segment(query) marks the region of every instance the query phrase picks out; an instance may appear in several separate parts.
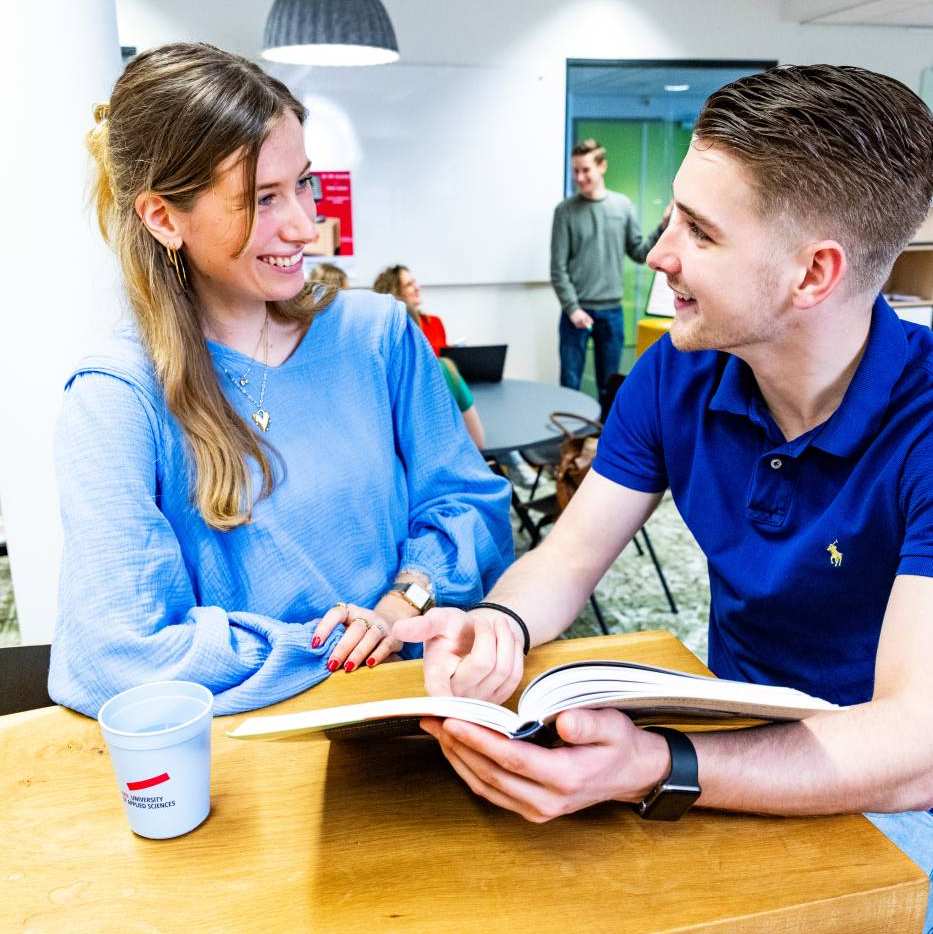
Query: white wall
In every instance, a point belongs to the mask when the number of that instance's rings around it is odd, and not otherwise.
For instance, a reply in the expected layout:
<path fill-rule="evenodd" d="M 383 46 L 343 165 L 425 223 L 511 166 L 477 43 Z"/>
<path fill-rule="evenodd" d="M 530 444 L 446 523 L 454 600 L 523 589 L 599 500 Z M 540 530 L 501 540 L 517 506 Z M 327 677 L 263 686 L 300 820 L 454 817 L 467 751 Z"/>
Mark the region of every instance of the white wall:
<path fill-rule="evenodd" d="M 42 4 L 10 3 L 4 26 L 4 54 L 0 59 L 0 86 L 11 91 L 4 96 L 4 121 L 14 131 L 0 151 L 0 176 L 4 181 L 4 222 L 0 227 L 4 306 L 0 326 L 0 491 L 22 641 L 49 642 L 54 624 L 61 539 L 52 462 L 53 433 L 66 375 L 85 349 L 110 330 L 119 316 L 116 269 L 86 208 L 88 168 L 83 138 L 92 125 L 92 105 L 107 98 L 120 67 L 114 0 L 49 0 Z"/>
<path fill-rule="evenodd" d="M 446 193 L 449 226 L 425 225 L 424 237 L 458 237 L 467 270 L 471 243 L 477 237 L 495 237 L 504 250 L 534 251 L 528 262 L 537 272 L 520 280 L 480 285 L 467 273 L 460 283 L 436 274 L 430 243 L 401 242 L 383 262 L 406 261 L 424 285 L 427 309 L 443 316 L 452 335 L 510 341 L 509 374 L 552 379 L 556 371 L 556 304 L 547 291 L 547 229 L 552 205 L 560 198 L 564 139 L 564 87 L 566 58 L 649 59 L 774 59 L 786 63 L 849 63 L 890 74 L 917 90 L 922 69 L 933 63 L 933 30 L 799 25 L 782 18 L 778 0 L 405 0 L 384 0 L 396 29 L 403 61 L 388 68 L 440 65 L 459 67 L 459 87 L 453 89 L 466 100 L 477 78 L 496 68 L 501 95 L 519 115 L 529 82 L 540 82 L 550 93 L 530 124 L 506 111 L 475 127 L 487 149 L 486 174 L 491 179 L 508 178 L 523 199 L 518 227 L 488 204 L 487 223 L 481 223 L 458 187 L 457 168 L 446 151 L 444 160 L 415 160 L 417 173 L 407 172 L 396 156 L 400 136 L 420 138 L 428 150 L 437 127 L 435 115 L 406 109 L 404 134 L 355 126 L 361 149 L 354 169 L 356 190 L 355 223 L 361 234 L 393 225 L 391 193 L 367 191 L 366 165 L 394 163 L 399 165 L 394 190 Z M 243 0 L 118 0 L 121 41 L 141 47 L 184 38 L 209 40 L 249 56 L 258 56 L 265 14 L 271 4 Z M 316 78 L 340 108 L 340 81 L 357 87 L 359 75 L 342 79 L 335 69 L 292 71 L 296 91 L 314 94 Z M 369 258 L 357 268 L 354 283 L 370 282 L 373 263 Z M 378 70 L 371 71 L 373 95 L 384 94 Z M 522 140 L 517 145 L 512 132 L 516 122 L 522 123 Z M 384 95 L 387 110 L 398 106 Z"/>

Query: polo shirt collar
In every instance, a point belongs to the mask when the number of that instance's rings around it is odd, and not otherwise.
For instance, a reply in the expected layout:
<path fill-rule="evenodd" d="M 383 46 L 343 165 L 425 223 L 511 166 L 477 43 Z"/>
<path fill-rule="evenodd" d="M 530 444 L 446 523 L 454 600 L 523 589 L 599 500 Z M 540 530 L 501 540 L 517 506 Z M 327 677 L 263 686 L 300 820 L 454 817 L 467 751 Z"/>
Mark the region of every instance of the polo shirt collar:
<path fill-rule="evenodd" d="M 719 383 L 711 399 L 709 409 L 716 411 L 721 411 L 752 418 L 755 410 L 754 401 L 760 394 L 752 371 L 744 361 L 734 355 L 721 352 L 726 357 Z"/>
<path fill-rule="evenodd" d="M 828 453 L 840 456 L 852 456 L 876 435 L 888 407 L 893 389 L 907 362 L 908 352 L 907 338 L 899 319 L 880 294 L 873 305 L 871 326 L 865 351 L 840 405 L 830 418 L 815 433 L 812 444 Z"/>
<path fill-rule="evenodd" d="M 908 352 L 907 338 L 898 318 L 880 294 L 874 303 L 868 339 L 864 354 L 839 407 L 826 422 L 807 435 L 810 444 L 836 456 L 851 456 L 875 435 L 889 403 L 892 391 L 906 364 Z M 751 369 L 737 357 L 728 354 L 719 384 L 710 402 L 710 410 L 727 412 L 746 417 L 765 428 L 770 421 Z"/>

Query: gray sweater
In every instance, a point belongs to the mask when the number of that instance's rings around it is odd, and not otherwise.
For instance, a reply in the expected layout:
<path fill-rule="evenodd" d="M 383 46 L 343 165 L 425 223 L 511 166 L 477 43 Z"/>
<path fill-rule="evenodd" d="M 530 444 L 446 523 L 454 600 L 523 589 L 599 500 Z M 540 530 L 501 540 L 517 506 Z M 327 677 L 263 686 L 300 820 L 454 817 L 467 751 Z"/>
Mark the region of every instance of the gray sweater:
<path fill-rule="evenodd" d="M 551 280 L 563 312 L 568 314 L 577 308 L 584 307 L 597 310 L 619 305 L 622 295 L 622 262 L 626 254 L 635 262 L 642 263 L 662 233 L 660 226 L 644 240 L 630 199 L 621 193 L 608 190 L 603 200 L 593 201 L 578 194 L 561 202 L 554 211 L 551 245 Z"/>

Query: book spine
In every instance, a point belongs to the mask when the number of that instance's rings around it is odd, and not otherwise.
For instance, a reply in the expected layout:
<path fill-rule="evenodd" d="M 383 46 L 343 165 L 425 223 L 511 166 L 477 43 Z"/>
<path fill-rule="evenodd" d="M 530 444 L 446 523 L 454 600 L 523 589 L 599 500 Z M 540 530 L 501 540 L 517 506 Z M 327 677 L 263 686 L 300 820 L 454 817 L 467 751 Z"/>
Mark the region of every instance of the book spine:
<path fill-rule="evenodd" d="M 554 728 L 539 721 L 528 721 L 511 734 L 511 738 L 530 742 L 544 746 L 553 746 L 558 742 L 559 738 Z"/>

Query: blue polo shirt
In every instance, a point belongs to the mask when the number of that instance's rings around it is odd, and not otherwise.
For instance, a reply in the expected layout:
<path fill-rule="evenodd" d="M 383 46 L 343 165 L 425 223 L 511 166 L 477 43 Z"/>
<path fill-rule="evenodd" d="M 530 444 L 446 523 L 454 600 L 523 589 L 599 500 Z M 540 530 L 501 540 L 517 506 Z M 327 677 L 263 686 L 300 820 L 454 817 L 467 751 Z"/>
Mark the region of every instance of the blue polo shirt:
<path fill-rule="evenodd" d="M 666 335 L 642 357 L 620 389 L 600 442 L 594 468 L 603 476 L 635 491 L 659 492 L 670 486 L 675 504 L 708 559 L 711 594 L 708 664 L 719 677 L 791 686 L 840 704 L 861 703 L 872 697 L 875 655 L 885 608 L 896 574 L 933 576 L 933 338 L 929 329 L 900 321 L 881 297 L 875 303 L 866 351 L 839 408 L 826 422 L 790 442 L 785 439 L 770 415 L 750 368 L 737 357 L 718 351 L 678 352 Z"/>

